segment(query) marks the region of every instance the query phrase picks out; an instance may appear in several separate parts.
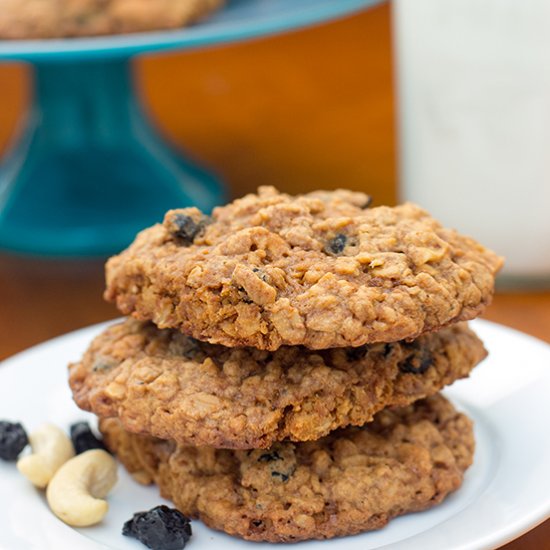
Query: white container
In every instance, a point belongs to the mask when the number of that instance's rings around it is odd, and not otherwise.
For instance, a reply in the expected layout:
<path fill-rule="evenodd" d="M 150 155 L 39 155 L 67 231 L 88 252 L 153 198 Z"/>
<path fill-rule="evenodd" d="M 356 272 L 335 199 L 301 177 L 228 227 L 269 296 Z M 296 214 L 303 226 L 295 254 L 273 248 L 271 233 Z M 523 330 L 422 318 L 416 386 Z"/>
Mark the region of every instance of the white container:
<path fill-rule="evenodd" d="M 417 202 L 446 224 L 472 236 L 507 258 L 503 274 L 529 278 L 550 277 L 550 0 L 394 0 L 394 32 L 397 57 L 397 78 L 399 105 L 401 199 Z"/>

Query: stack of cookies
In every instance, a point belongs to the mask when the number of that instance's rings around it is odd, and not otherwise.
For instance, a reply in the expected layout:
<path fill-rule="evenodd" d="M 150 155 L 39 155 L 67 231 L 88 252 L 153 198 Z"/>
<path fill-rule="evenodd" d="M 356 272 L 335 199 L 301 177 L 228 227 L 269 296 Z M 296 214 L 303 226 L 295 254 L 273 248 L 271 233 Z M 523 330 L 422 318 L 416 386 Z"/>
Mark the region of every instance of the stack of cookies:
<path fill-rule="evenodd" d="M 143 231 L 128 249 L 108 262 L 106 298 L 132 317 L 98 335 L 80 362 L 70 366 L 70 383 L 77 405 L 98 415 L 105 441 L 139 482 L 159 484 L 161 492 L 183 512 L 225 532 L 255 541 L 292 541 L 339 536 L 379 528 L 396 515 L 432 507 L 460 485 L 473 456 L 474 444 L 471 421 L 437 393 L 444 386 L 466 376 L 487 355 L 481 342 L 464 322 L 480 314 L 490 301 L 501 259 L 471 239 L 443 227 L 416 205 L 370 208 L 367 195 L 340 190 L 293 197 L 262 187 L 257 193 L 216 209 L 209 218 L 195 208 L 168 211 L 163 223 Z"/>

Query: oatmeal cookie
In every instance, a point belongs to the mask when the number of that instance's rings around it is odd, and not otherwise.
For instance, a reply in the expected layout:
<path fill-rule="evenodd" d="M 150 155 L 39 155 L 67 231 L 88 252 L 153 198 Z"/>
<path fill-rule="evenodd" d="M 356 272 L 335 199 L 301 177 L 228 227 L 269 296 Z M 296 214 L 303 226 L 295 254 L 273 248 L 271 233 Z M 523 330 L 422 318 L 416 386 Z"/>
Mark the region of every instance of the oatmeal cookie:
<path fill-rule="evenodd" d="M 368 209 L 369 198 L 365 194 L 343 191 L 319 192 L 293 197 L 264 186 L 256 195 L 249 195 L 226 206 L 215 209 L 210 219 L 195 208 L 168 211 L 163 222 L 143 231 L 126 251 L 108 260 L 106 299 L 114 301 L 122 312 L 143 320 L 151 320 L 161 328 L 175 328 L 198 339 L 231 347 L 251 346 L 260 349 L 275 350 L 282 345 L 303 345 L 311 349 L 353 346 L 415 338 L 424 332 L 437 330 L 453 322 L 474 318 L 483 311 L 492 298 L 495 276 L 503 260 L 473 240 L 443 227 L 423 210 L 412 204 Z"/>
<path fill-rule="evenodd" d="M 159 330 L 152 324 L 129 320 L 111 327 L 95 339 L 81 361 L 70 366 L 70 383 L 77 405 L 102 417 L 118 417 L 126 430 L 174 440 L 186 445 L 206 445 L 225 448 L 264 448 L 286 438 L 296 441 L 314 440 L 347 425 L 361 425 L 371 420 L 375 413 L 389 405 L 403 406 L 435 393 L 458 378 L 464 377 L 487 354 L 481 342 L 465 325 L 459 324 L 422 337 L 410 343 L 376 344 L 359 348 L 341 348 L 314 352 L 301 347 L 283 347 L 273 353 L 249 348 L 236 349 L 198 342 L 173 330 Z"/>
<path fill-rule="evenodd" d="M 210 527 L 253 541 L 288 542 L 310 539 L 321 539 L 354 534 L 384 526 L 394 516 L 425 509 L 437 504 L 461 485 L 464 472 L 472 462 L 474 443 L 471 421 L 442 397 L 437 395 L 402 409 L 387 409 L 377 414 L 374 421 L 362 428 L 349 428 L 335 432 L 318 441 L 305 443 L 279 443 L 267 450 L 235 451 L 179 446 L 173 442 L 127 433 L 116 419 L 101 420 L 100 427 L 107 444 L 141 484 L 153 481 L 159 485 L 162 495 L 170 500 L 185 514 L 201 520 Z"/>
<path fill-rule="evenodd" d="M 221 6 L 224 0 L 35 0 L 0 0 L 0 39 L 19 39 L 72 37 L 128 33 L 162 29 L 178 28 L 195 22 Z"/>

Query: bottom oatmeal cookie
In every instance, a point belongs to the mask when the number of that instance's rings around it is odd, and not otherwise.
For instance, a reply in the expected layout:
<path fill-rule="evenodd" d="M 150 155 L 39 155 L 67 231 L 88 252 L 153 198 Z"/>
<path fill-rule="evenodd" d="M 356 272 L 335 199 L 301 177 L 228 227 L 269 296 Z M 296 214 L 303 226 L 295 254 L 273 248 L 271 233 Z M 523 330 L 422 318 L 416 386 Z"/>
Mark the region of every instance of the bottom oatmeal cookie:
<path fill-rule="evenodd" d="M 349 535 L 382 527 L 395 516 L 428 508 L 437 504 L 461 485 L 464 472 L 472 462 L 474 443 L 471 420 L 457 412 L 444 397 L 437 395 L 403 408 L 382 410 L 373 421 L 362 428 L 349 428 L 337 431 L 315 442 L 295 443 L 277 443 L 267 450 L 236 451 L 178 445 L 172 442 L 125 432 L 117 419 L 104 419 L 99 424 L 107 443 L 137 480 L 143 483 L 154 482 L 158 484 L 162 495 L 172 500 L 183 513 L 201 520 L 210 527 L 253 541 L 289 542 Z"/>

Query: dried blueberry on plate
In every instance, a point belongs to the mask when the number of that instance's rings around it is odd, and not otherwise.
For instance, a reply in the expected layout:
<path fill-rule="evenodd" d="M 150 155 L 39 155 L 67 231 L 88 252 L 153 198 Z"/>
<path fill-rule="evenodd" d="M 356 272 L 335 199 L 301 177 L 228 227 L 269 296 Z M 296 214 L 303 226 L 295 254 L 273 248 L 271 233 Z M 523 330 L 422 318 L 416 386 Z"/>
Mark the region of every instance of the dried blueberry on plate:
<path fill-rule="evenodd" d="M 139 540 L 146 546 L 154 550 L 182 550 L 192 535 L 190 520 L 177 510 L 163 505 L 154 508 L 146 512 L 137 512 L 133 517 L 124 524 L 122 534 Z"/>
<path fill-rule="evenodd" d="M 82 421 L 72 424 L 70 427 L 70 436 L 75 452 L 77 455 L 92 449 L 98 449 L 107 450 L 103 442 L 95 436 L 87 422 Z"/>
<path fill-rule="evenodd" d="M 14 423 L 6 421 L 0 421 L 0 458 L 7 461 L 15 461 L 28 443 L 28 437 L 26 431 L 20 423 Z"/>

